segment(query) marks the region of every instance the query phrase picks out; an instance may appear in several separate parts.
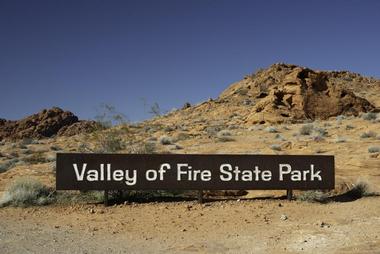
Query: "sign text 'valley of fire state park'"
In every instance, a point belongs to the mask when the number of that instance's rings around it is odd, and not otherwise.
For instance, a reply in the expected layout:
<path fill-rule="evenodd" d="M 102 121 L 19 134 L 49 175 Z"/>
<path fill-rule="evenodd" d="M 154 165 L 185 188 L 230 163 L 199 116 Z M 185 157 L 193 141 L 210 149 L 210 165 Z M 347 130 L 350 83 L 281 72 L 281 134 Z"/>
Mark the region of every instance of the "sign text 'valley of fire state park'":
<path fill-rule="evenodd" d="M 260 155 L 180 154 L 95 154 L 63 153 L 57 154 L 56 177 L 56 189 L 61 190 L 187 190 L 255 190 L 297 189 L 301 190 L 322 189 L 333 189 L 335 184 L 334 165 L 334 157 L 319 155 Z"/>

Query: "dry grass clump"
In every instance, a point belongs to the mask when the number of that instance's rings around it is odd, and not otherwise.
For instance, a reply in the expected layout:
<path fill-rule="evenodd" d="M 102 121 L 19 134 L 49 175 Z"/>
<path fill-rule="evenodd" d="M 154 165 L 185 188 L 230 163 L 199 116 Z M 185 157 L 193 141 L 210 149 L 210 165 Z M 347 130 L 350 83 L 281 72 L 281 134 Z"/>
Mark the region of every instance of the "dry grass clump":
<path fill-rule="evenodd" d="M 277 144 L 273 144 L 269 147 L 273 150 L 276 151 L 281 151 L 282 150 L 281 145 Z"/>
<path fill-rule="evenodd" d="M 279 132 L 276 127 L 270 126 L 265 129 L 265 130 L 270 133 L 278 133 Z"/>
<path fill-rule="evenodd" d="M 314 202 L 318 202 L 322 203 L 327 202 L 328 198 L 329 198 L 328 194 L 318 190 L 312 190 L 304 192 L 302 194 L 296 197 L 297 199 L 301 201 Z"/>
<path fill-rule="evenodd" d="M 0 207 L 5 206 L 19 206 L 23 207 L 37 205 L 45 205 L 50 203 L 54 201 L 52 197 L 53 191 L 38 181 L 34 179 L 28 178 L 19 178 L 10 185 L 7 189 L 0 201 Z"/>
<path fill-rule="evenodd" d="M 216 135 L 219 142 L 226 142 L 235 141 L 233 140 L 235 139 L 230 136 L 232 135 L 230 131 L 226 130 L 222 130 L 218 132 L 217 135 Z"/>
<path fill-rule="evenodd" d="M 304 125 L 300 128 L 299 133 L 301 135 L 311 135 L 312 132 L 314 128 L 315 127 L 311 124 L 306 124 Z"/>
<path fill-rule="evenodd" d="M 336 138 L 335 143 L 343 143 L 347 142 L 347 139 L 344 137 L 340 137 L 340 136 Z"/>
<path fill-rule="evenodd" d="M 107 130 L 96 133 L 95 138 L 96 147 L 94 152 L 101 153 L 114 153 L 119 151 L 125 149 L 125 143 L 123 139 L 122 138 L 122 134 L 120 130 L 116 130 L 110 129 L 112 130 Z"/>
<path fill-rule="evenodd" d="M 43 163 L 47 162 L 47 160 L 43 152 L 36 152 L 32 154 L 23 158 L 23 160 L 25 163 L 32 164 L 36 164 Z"/>
<path fill-rule="evenodd" d="M 368 148 L 368 152 L 371 153 L 379 153 L 380 151 L 380 146 L 372 146 Z"/>
<path fill-rule="evenodd" d="M 369 132 L 365 132 L 360 135 L 361 138 L 373 138 L 377 136 L 377 133 L 372 131 L 367 131 Z"/>
<path fill-rule="evenodd" d="M 377 116 L 377 113 L 373 112 L 367 112 L 369 113 L 364 113 L 362 116 L 363 119 L 366 120 L 370 121 L 375 120 L 376 120 Z"/>
<path fill-rule="evenodd" d="M 161 136 L 159 139 L 159 143 L 163 145 L 168 145 L 173 144 L 173 142 L 171 138 L 167 136 Z"/>
<path fill-rule="evenodd" d="M 19 159 L 15 158 L 14 158 L 12 159 L 11 159 L 0 164 L 0 173 L 2 173 L 10 169 L 15 166 L 18 161 L 19 163 Z"/>

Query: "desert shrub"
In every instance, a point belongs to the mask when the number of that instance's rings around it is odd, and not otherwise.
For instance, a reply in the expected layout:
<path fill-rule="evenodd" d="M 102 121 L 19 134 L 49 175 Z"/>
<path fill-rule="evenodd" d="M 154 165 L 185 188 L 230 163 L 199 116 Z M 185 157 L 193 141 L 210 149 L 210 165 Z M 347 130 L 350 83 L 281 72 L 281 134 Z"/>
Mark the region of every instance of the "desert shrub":
<path fill-rule="evenodd" d="M 25 163 L 32 164 L 36 164 L 43 163 L 47 162 L 46 157 L 45 157 L 43 152 L 35 152 L 37 153 L 30 154 L 30 155 L 23 158 L 23 160 Z"/>
<path fill-rule="evenodd" d="M 62 148 L 58 146 L 54 145 L 53 144 L 50 148 L 50 150 L 54 151 L 58 151 L 62 150 Z"/>
<path fill-rule="evenodd" d="M 227 130 L 222 130 L 217 133 L 217 138 L 219 142 L 227 142 L 234 141 L 234 138 L 231 137 L 231 132 Z"/>
<path fill-rule="evenodd" d="M 360 135 L 361 138 L 373 138 L 377 136 L 377 133 L 372 131 L 367 131 L 369 132 L 365 132 Z"/>
<path fill-rule="evenodd" d="M 335 141 L 335 143 L 343 143 L 347 142 L 347 139 L 344 137 L 337 137 Z"/>
<path fill-rule="evenodd" d="M 317 142 L 321 142 L 325 140 L 323 135 L 319 134 L 318 134 L 314 136 L 313 137 L 313 141 Z"/>
<path fill-rule="evenodd" d="M 325 153 L 326 151 L 325 150 L 321 148 L 317 148 L 315 151 L 316 155 L 317 154 Z"/>
<path fill-rule="evenodd" d="M 69 204 L 88 203 L 99 203 L 104 202 L 104 191 L 86 191 L 76 192 L 58 191 L 55 199 L 57 204 Z"/>
<path fill-rule="evenodd" d="M 339 126 L 345 118 L 346 119 L 347 118 L 343 115 L 339 115 L 336 117 L 336 121 Z"/>
<path fill-rule="evenodd" d="M 154 103 L 152 103 L 154 104 L 150 106 L 150 109 L 148 113 L 152 114 L 153 116 L 157 117 L 161 116 L 162 112 L 160 107 L 158 103 L 156 102 Z"/>
<path fill-rule="evenodd" d="M 317 127 L 313 129 L 315 130 L 314 131 L 318 133 L 319 135 L 319 136 L 323 137 L 327 136 L 328 132 L 325 128 Z"/>
<path fill-rule="evenodd" d="M 179 141 L 186 140 L 190 138 L 190 135 L 187 133 L 183 132 L 179 132 L 176 136 L 176 140 Z"/>
<path fill-rule="evenodd" d="M 236 140 L 232 137 L 228 136 L 220 136 L 222 137 L 217 137 L 217 140 L 220 142 L 231 142 Z"/>
<path fill-rule="evenodd" d="M 51 153 L 46 156 L 46 161 L 49 162 L 55 162 L 56 160 L 56 154 L 55 153 Z"/>
<path fill-rule="evenodd" d="M 281 151 L 282 147 L 281 149 L 281 145 L 277 144 L 273 144 L 269 147 L 273 150 L 276 151 Z"/>
<path fill-rule="evenodd" d="M 20 154 L 27 155 L 31 154 L 34 152 L 32 150 L 28 149 L 22 149 L 20 152 Z"/>
<path fill-rule="evenodd" d="M 222 130 L 218 132 L 217 135 L 218 137 L 227 136 L 231 136 L 232 135 L 230 131 L 226 130 Z"/>
<path fill-rule="evenodd" d="M 171 132 L 175 130 L 172 126 L 166 126 L 162 129 L 166 132 Z"/>
<path fill-rule="evenodd" d="M 206 133 L 210 136 L 216 136 L 217 134 L 221 129 L 221 127 L 219 126 L 209 126 L 205 128 Z"/>
<path fill-rule="evenodd" d="M 10 169 L 16 165 L 16 163 L 20 160 L 16 159 L 13 159 L 6 161 L 0 164 L 0 173 L 2 173 Z"/>
<path fill-rule="evenodd" d="M 369 113 L 364 113 L 362 116 L 363 119 L 365 120 L 372 121 L 370 120 L 375 120 L 377 117 L 377 113 L 373 112 L 367 112 Z"/>
<path fill-rule="evenodd" d="M 0 201 L 0 206 L 5 206 L 9 205 L 14 206 L 21 206 L 23 207 L 35 205 L 45 205 L 50 203 L 54 201 L 52 195 L 53 191 L 38 181 L 34 179 L 28 178 L 19 178 L 10 185 L 5 192 L 4 195 Z"/>
<path fill-rule="evenodd" d="M 347 126 L 346 124 L 346 130 L 351 130 L 355 128 L 353 125 L 348 124 Z"/>
<path fill-rule="evenodd" d="M 96 117 L 95 115 L 95 119 L 99 127 L 99 129 L 109 128 L 111 127 L 115 124 L 120 124 L 118 125 L 124 124 L 128 121 L 127 120 L 126 116 L 122 113 L 117 111 L 115 107 L 111 105 L 107 104 L 101 104 L 97 110 L 98 111 Z"/>
<path fill-rule="evenodd" d="M 275 139 L 282 140 L 280 141 L 285 141 L 286 139 L 280 134 L 276 134 L 275 137 Z"/>
<path fill-rule="evenodd" d="M 24 138 L 20 141 L 20 145 L 24 145 L 25 146 L 30 144 L 34 144 L 35 143 L 33 139 L 31 138 Z"/>
<path fill-rule="evenodd" d="M 315 190 L 310 190 L 312 191 L 307 191 L 296 197 L 297 199 L 301 201 L 314 202 L 327 202 L 328 198 L 328 194 L 325 193 L 321 191 Z"/>
<path fill-rule="evenodd" d="M 270 133 L 277 133 L 280 131 L 276 130 L 278 129 L 272 126 L 270 126 L 265 129 L 265 130 Z"/>
<path fill-rule="evenodd" d="M 146 143 L 141 143 L 133 145 L 128 146 L 127 151 L 128 149 L 128 153 L 137 154 L 151 154 L 155 153 L 156 148 L 156 144 L 153 142 L 144 142 Z"/>
<path fill-rule="evenodd" d="M 122 136 L 122 134 L 120 130 L 107 130 L 100 132 L 95 135 L 95 144 L 96 142 L 95 148 L 95 152 L 102 153 L 114 153 L 119 151 L 125 149 L 125 143 L 121 136 Z"/>
<path fill-rule="evenodd" d="M 380 152 L 380 146 L 372 146 L 368 148 L 368 152 L 371 153 L 376 153 Z"/>
<path fill-rule="evenodd" d="M 301 135 L 310 135 L 312 133 L 314 126 L 311 124 L 307 124 L 305 125 L 304 125 L 300 128 L 299 133 Z"/>
<path fill-rule="evenodd" d="M 166 136 L 161 136 L 159 139 L 159 143 L 163 145 L 169 145 L 173 143 L 172 139 L 170 137 Z"/>

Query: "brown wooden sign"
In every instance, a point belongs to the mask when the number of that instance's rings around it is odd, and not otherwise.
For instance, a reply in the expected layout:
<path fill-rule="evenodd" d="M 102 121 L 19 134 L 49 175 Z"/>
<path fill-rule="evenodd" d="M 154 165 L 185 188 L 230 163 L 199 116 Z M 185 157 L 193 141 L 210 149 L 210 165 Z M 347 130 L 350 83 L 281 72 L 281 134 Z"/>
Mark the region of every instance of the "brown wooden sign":
<path fill-rule="evenodd" d="M 334 156 L 284 155 L 245 155 L 193 154 L 94 154 L 72 153 L 61 153 L 57 155 L 56 176 L 56 190 L 237 190 L 241 189 L 248 190 L 272 190 L 297 189 L 301 190 L 324 189 L 333 189 L 335 184 L 334 165 Z"/>

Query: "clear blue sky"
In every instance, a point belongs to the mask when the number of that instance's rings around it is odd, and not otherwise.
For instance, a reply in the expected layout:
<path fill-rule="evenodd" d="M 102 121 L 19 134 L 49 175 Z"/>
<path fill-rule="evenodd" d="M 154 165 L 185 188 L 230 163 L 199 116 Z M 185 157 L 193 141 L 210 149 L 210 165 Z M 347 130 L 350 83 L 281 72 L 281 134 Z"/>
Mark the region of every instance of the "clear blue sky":
<path fill-rule="evenodd" d="M 162 109 L 179 108 L 186 102 L 197 103 L 210 97 L 214 98 L 231 83 L 256 70 L 276 62 L 287 62 L 319 69 L 349 70 L 371 76 L 380 77 L 380 1 L 319 1 L 219 1 L 197 0 L 157 1 L 102 1 L 92 0 L 38 1 L 0 0 L 0 118 L 17 119 L 55 105 L 72 111 L 81 118 L 88 119 L 96 115 L 96 107 L 102 103 L 112 104 L 134 122 L 148 117 L 148 109 L 144 109 L 143 98 L 150 104 L 158 102 Z"/>

